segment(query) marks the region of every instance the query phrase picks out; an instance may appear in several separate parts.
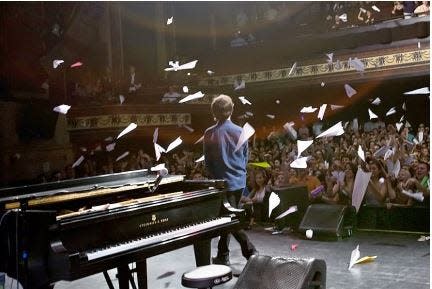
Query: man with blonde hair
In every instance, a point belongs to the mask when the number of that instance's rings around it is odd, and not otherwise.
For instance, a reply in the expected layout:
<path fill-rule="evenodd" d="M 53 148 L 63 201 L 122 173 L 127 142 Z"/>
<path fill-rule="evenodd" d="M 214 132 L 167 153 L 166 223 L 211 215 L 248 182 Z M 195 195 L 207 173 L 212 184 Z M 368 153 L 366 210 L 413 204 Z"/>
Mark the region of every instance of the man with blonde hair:
<path fill-rule="evenodd" d="M 218 179 L 224 179 L 226 183 L 227 199 L 232 206 L 236 208 L 246 186 L 246 170 L 248 151 L 248 143 L 246 142 L 237 150 L 235 150 L 238 141 L 242 131 L 242 128 L 234 124 L 230 119 L 233 112 L 234 105 L 232 99 L 226 95 L 220 95 L 214 99 L 211 105 L 211 111 L 217 123 L 209 128 L 205 131 L 203 144 L 204 148 L 205 165 L 210 178 Z M 243 229 L 232 233 L 235 238 L 240 244 L 243 256 L 247 259 L 258 252 L 248 238 Z M 229 235 L 225 234 L 220 237 L 217 256 L 213 259 L 213 263 L 220 264 L 229 265 Z"/>

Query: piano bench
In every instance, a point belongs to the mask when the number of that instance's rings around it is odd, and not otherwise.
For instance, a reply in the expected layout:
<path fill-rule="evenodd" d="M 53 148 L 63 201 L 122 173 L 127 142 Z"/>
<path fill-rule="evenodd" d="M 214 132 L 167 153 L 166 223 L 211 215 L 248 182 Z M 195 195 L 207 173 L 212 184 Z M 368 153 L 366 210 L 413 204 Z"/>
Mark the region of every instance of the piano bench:
<path fill-rule="evenodd" d="M 232 279 L 232 272 L 230 267 L 223 265 L 216 265 L 214 264 L 212 265 L 201 266 L 182 275 L 182 285 L 188 288 L 211 288 L 218 285 L 228 282 Z"/>

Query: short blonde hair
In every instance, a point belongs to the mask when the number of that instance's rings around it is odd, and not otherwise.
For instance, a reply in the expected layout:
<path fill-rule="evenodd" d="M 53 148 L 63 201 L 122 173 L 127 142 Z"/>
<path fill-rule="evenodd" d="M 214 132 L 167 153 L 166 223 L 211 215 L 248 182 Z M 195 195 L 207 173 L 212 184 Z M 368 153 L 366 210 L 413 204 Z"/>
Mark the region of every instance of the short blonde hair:
<path fill-rule="evenodd" d="M 232 115 L 233 111 L 234 104 L 230 96 L 222 94 L 212 100 L 211 109 L 213 115 L 218 121 L 222 121 L 227 119 Z"/>

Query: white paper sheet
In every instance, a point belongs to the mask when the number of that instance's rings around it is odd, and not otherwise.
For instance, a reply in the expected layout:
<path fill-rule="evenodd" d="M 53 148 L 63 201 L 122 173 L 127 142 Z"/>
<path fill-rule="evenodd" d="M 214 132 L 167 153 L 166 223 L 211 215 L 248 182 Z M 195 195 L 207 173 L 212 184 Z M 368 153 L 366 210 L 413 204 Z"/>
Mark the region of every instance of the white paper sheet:
<path fill-rule="evenodd" d="M 372 104 L 377 105 L 379 105 L 381 102 L 380 98 L 378 96 L 376 99 L 372 101 Z"/>
<path fill-rule="evenodd" d="M 344 130 L 342 126 L 342 121 L 339 122 L 322 133 L 315 138 L 325 137 L 338 136 L 339 136 L 343 134 L 344 132 Z"/>
<path fill-rule="evenodd" d="M 397 108 L 393 107 L 391 109 L 387 111 L 386 116 L 389 116 L 396 113 L 396 109 Z"/>
<path fill-rule="evenodd" d="M 117 137 L 116 139 L 118 139 L 128 133 L 137 128 L 137 125 L 134 123 L 130 123 Z"/>
<path fill-rule="evenodd" d="M 187 96 L 179 101 L 179 103 L 182 103 L 196 99 L 202 98 L 205 94 L 204 94 L 200 91 L 199 91 L 195 93 Z"/>
<path fill-rule="evenodd" d="M 364 162 L 365 160 L 365 154 L 361 146 L 362 145 L 359 145 L 358 150 L 358 155 Z"/>
<path fill-rule="evenodd" d="M 80 165 L 84 160 L 84 156 L 81 155 L 77 160 L 73 163 L 72 168 L 74 168 Z"/>
<path fill-rule="evenodd" d="M 376 118 L 378 118 L 378 116 L 373 112 L 369 109 L 368 110 L 370 120 Z"/>
<path fill-rule="evenodd" d="M 371 177 L 371 173 L 369 172 L 365 172 L 359 167 L 357 171 L 354 183 L 352 197 L 352 206 L 354 206 L 355 207 L 357 212 L 358 212 L 364 197 L 369 181 Z"/>
<path fill-rule="evenodd" d="M 269 199 L 269 210 L 268 214 L 269 218 L 272 212 L 280 203 L 280 199 L 278 195 L 273 192 L 271 192 Z"/>
<path fill-rule="evenodd" d="M 284 212 L 275 218 L 275 220 L 278 220 L 283 218 L 290 214 L 294 213 L 294 212 L 298 211 L 298 208 L 295 204 L 294 206 L 290 206 L 289 209 Z"/>
<path fill-rule="evenodd" d="M 429 87 L 424 87 L 422 88 L 416 89 L 411 91 L 405 92 L 404 95 L 408 95 L 423 94 L 430 94 Z"/>
<path fill-rule="evenodd" d="M 313 142 L 313 140 L 304 141 L 298 140 L 297 141 L 297 151 L 298 149 L 297 157 L 299 157 L 303 151 L 305 151 Z"/>
<path fill-rule="evenodd" d="M 255 133 L 255 129 L 248 123 L 246 122 L 243 127 L 242 130 L 241 134 L 237 143 L 235 150 L 236 151 L 241 148 L 243 144 L 248 141 L 249 138 Z"/>
<path fill-rule="evenodd" d="M 172 150 L 178 146 L 182 143 L 182 141 L 181 137 L 179 137 L 171 143 L 169 145 L 167 149 L 166 148 L 166 153 L 170 152 Z"/>
<path fill-rule="evenodd" d="M 238 97 L 240 101 L 241 101 L 243 105 L 248 104 L 248 105 L 252 105 L 252 103 L 248 100 L 244 97 L 246 96 L 242 96 Z"/>
<path fill-rule="evenodd" d="M 116 162 L 124 158 L 129 155 L 129 151 L 127 151 L 121 155 L 115 160 Z"/>
<path fill-rule="evenodd" d="M 307 161 L 309 157 L 301 157 L 294 160 L 294 161 L 290 163 L 290 167 L 292 168 L 296 168 L 301 169 L 307 168 Z"/>
<path fill-rule="evenodd" d="M 299 111 L 302 113 L 311 113 L 315 112 L 318 108 L 314 108 L 311 106 L 307 106 L 309 107 L 304 107 Z"/>
<path fill-rule="evenodd" d="M 53 111 L 63 114 L 67 114 L 68 110 L 72 107 L 71 106 L 63 104 L 59 106 L 53 108 Z"/>
<path fill-rule="evenodd" d="M 180 66 L 178 61 L 175 62 L 171 61 L 169 63 L 170 67 L 163 69 L 166 71 L 176 71 L 190 69 L 194 69 L 198 61 L 199 60 L 195 60 L 191 62 L 189 62 L 181 65 Z"/>
<path fill-rule="evenodd" d="M 351 85 L 345 84 L 344 86 L 346 94 L 349 98 L 350 98 L 358 92 L 350 86 Z"/>
<path fill-rule="evenodd" d="M 318 119 L 323 120 L 324 115 L 327 105 L 328 104 L 325 104 L 321 105 L 321 106 L 318 113 Z"/>

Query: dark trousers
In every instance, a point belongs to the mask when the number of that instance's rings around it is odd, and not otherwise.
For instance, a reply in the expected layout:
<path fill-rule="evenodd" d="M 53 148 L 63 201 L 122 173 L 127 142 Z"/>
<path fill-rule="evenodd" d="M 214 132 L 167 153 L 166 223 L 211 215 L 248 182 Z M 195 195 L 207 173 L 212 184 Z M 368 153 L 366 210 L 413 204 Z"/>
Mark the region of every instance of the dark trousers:
<path fill-rule="evenodd" d="M 256 250 L 254 246 L 250 241 L 243 229 L 231 233 L 234 237 L 239 243 L 241 247 L 242 254 L 245 258 L 249 259 L 249 258 Z M 229 257 L 229 250 L 230 234 L 222 234 L 218 243 L 218 257 Z M 241 190 L 231 191 L 227 192 L 227 199 L 231 206 L 237 208 L 240 199 L 243 191 L 243 189 L 239 189 Z"/>

